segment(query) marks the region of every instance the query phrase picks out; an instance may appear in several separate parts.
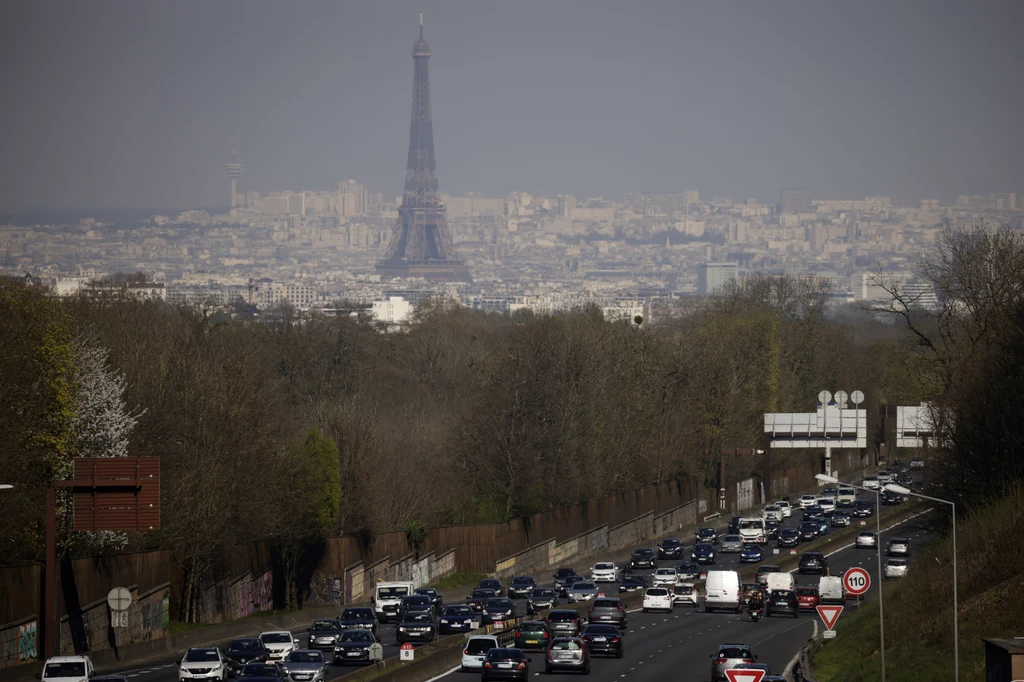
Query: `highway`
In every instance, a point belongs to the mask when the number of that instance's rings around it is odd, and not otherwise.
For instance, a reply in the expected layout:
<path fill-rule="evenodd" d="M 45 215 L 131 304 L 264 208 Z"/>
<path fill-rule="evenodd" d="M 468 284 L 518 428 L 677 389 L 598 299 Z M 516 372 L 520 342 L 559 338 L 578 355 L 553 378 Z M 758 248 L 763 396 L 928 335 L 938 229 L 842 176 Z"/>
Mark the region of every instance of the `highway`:
<path fill-rule="evenodd" d="M 620 679 L 645 673 L 640 679 L 661 679 L 662 674 L 684 679 L 708 680 L 709 656 L 721 643 L 731 642 L 749 644 L 760 657 L 759 661 L 770 664 L 773 671 L 782 671 L 799 648 L 812 634 L 817 614 L 811 611 L 797 619 L 784 618 L 766 619 L 753 624 L 743 616 L 722 613 L 706 614 L 690 607 L 677 607 L 672 614 L 630 613 L 629 629 L 626 635 L 626 656 L 622 659 L 595 659 L 592 674 L 601 679 Z M 125 670 L 102 670 L 101 674 L 124 674 L 133 682 L 175 682 L 177 678 L 177 662 L 166 660 L 159 663 Z M 875 579 L 876 563 L 874 551 L 848 548 L 828 558 L 833 575 L 851 566 L 862 565 Z M 720 554 L 716 548 L 716 564 L 704 568 L 736 570 L 754 567 L 758 564 L 739 564 L 739 553 Z M 382 625 L 379 630 L 385 658 L 398 655 L 394 624 Z M 588 574 L 590 565 L 599 561 L 614 561 L 621 566 L 627 562 L 630 550 L 572 565 L 581 574 Z M 443 592 L 445 603 L 458 603 L 473 590 L 470 586 Z M 661 561 L 658 566 L 674 566 L 688 561 L 694 538 L 673 534 L 688 545 L 683 560 Z M 337 679 L 360 668 L 343 666 L 330 666 L 330 679 Z M 533 652 L 532 674 L 543 669 L 543 652 Z M 792 516 L 784 520 L 783 527 L 796 527 L 801 521 L 801 512 L 795 509 Z M 765 544 L 765 564 L 778 559 L 771 554 L 776 545 L 774 541 Z M 617 584 L 601 584 L 608 596 L 618 595 Z M 817 584 L 817 576 L 797 577 L 797 584 Z M 551 585 L 550 573 L 535 576 L 540 584 Z M 518 613 L 525 616 L 525 600 L 516 600 Z M 307 632 L 293 632 L 305 645 Z M 874 530 L 873 519 L 868 519 L 867 530 Z M 655 549 L 657 541 L 653 540 L 645 545 Z M 896 532 L 908 532 L 903 526 Z"/>

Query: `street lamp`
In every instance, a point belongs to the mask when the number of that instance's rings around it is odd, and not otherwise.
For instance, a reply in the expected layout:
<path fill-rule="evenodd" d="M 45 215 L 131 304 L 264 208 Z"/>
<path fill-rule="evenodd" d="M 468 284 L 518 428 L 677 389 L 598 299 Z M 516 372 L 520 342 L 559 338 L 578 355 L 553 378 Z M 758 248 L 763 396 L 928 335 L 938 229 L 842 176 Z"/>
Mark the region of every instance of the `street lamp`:
<path fill-rule="evenodd" d="M 0 490 L 6 490 L 13 489 L 15 485 L 9 484 L 0 484 Z"/>
<path fill-rule="evenodd" d="M 884 629 L 884 607 L 882 583 L 883 574 L 881 552 L 881 527 L 880 520 L 881 508 L 879 494 L 879 490 L 867 488 L 850 483 L 843 483 L 843 485 L 874 493 L 876 497 L 876 549 L 878 565 L 878 586 L 880 641 L 881 681 L 885 682 Z M 820 481 L 832 484 L 840 484 L 839 478 L 822 474 L 816 474 L 815 478 Z"/>
<path fill-rule="evenodd" d="M 954 638 L 955 660 L 955 681 L 959 682 L 959 660 L 958 637 L 958 608 L 957 579 L 956 518 L 955 502 L 949 501 L 913 492 L 907 488 L 896 484 L 886 484 L 883 489 L 902 495 L 911 495 L 919 498 L 950 505 L 952 509 L 952 535 L 953 557 L 953 590 L 954 612 Z"/>

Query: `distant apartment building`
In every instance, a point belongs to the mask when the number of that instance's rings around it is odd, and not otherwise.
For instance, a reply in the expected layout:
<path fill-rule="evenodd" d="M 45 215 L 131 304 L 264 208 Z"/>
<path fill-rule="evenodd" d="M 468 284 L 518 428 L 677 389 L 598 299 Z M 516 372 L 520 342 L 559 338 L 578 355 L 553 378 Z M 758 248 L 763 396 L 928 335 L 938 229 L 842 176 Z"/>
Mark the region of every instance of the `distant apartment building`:
<path fill-rule="evenodd" d="M 703 263 L 698 266 L 697 293 L 703 295 L 709 295 L 720 289 L 728 282 L 738 278 L 738 264 L 725 262 L 726 263 Z"/>
<path fill-rule="evenodd" d="M 373 302 L 371 311 L 374 320 L 391 325 L 407 322 L 411 316 L 414 308 L 413 304 L 408 301 L 404 298 L 399 296 L 391 296 L 386 300 Z"/>

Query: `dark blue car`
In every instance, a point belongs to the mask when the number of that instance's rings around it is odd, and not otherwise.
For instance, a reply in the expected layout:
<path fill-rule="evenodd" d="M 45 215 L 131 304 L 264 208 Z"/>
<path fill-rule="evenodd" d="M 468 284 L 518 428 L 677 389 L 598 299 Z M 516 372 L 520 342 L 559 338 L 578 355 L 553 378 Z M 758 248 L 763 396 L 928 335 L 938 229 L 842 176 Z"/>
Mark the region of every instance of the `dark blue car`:
<path fill-rule="evenodd" d="M 463 604 L 446 606 L 441 614 L 439 626 L 440 634 L 445 635 L 466 632 L 468 632 L 474 629 L 474 621 L 477 617 L 470 606 Z"/>
<path fill-rule="evenodd" d="M 758 563 L 762 561 L 763 556 L 763 552 L 760 546 L 754 543 L 748 543 L 743 546 L 740 555 L 740 563 Z"/>
<path fill-rule="evenodd" d="M 707 543 L 700 543 L 694 546 L 692 553 L 692 560 L 699 564 L 715 564 L 715 550 L 714 545 Z"/>
<path fill-rule="evenodd" d="M 818 524 L 818 535 L 824 535 L 829 531 L 830 527 L 830 520 L 823 516 L 817 516 L 810 519 L 809 520 Z"/>

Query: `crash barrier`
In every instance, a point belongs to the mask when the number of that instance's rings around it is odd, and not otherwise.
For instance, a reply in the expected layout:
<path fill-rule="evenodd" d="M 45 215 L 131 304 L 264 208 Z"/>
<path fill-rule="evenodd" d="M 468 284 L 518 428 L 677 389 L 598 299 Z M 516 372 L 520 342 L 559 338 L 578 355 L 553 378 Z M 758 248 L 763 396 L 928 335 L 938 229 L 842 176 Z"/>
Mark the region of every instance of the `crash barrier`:
<path fill-rule="evenodd" d="M 818 682 L 811 675 L 811 669 L 809 660 L 811 651 L 815 645 L 815 639 L 811 637 L 803 646 L 800 651 L 796 664 L 793 669 L 793 678 L 798 682 Z"/>

